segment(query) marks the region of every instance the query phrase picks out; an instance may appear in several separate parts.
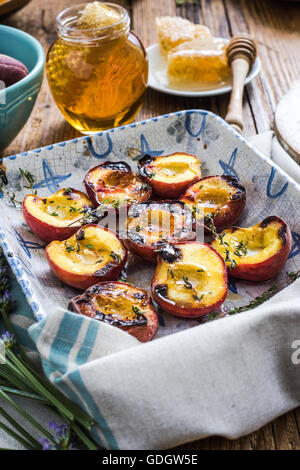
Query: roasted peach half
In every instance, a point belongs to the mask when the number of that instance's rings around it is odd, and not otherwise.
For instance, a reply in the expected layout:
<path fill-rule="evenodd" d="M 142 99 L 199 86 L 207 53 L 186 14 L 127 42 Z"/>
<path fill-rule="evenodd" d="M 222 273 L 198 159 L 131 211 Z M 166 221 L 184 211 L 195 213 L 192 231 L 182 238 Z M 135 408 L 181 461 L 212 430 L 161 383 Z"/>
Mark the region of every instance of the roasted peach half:
<path fill-rule="evenodd" d="M 132 171 L 131 167 L 127 163 L 122 161 L 116 162 L 107 161 L 91 169 L 86 175 L 84 181 L 87 193 L 95 205 L 105 204 L 114 206 L 117 210 L 122 205 L 130 205 L 137 202 L 146 201 L 150 198 L 152 191 L 151 186 L 146 183 Z"/>
<path fill-rule="evenodd" d="M 165 311 L 173 315 L 186 318 L 197 318 L 206 315 L 219 308 L 226 298 L 227 292 L 227 270 L 223 258 L 213 249 L 209 245 L 198 242 L 183 242 L 175 245 L 167 245 L 162 248 L 158 257 L 158 261 L 152 284 L 152 291 L 154 299 Z"/>
<path fill-rule="evenodd" d="M 147 155 L 139 161 L 139 171 L 144 180 L 151 185 L 156 195 L 162 197 L 175 198 L 180 196 L 189 184 L 197 180 L 201 177 L 201 162 L 196 156 L 181 152 L 182 153 L 177 152 L 166 156 L 156 156 L 152 157 Z"/>
<path fill-rule="evenodd" d="M 136 337 L 139 341 L 144 342 L 151 340 L 157 332 L 158 326 L 158 316 L 153 307 L 152 301 L 147 292 L 134 286 L 121 282 L 102 282 L 87 289 L 83 294 L 76 297 L 71 300 L 68 306 L 69 310 L 112 325 L 117 327 Z"/>
<path fill-rule="evenodd" d="M 115 233 L 98 225 L 90 224 L 78 230 L 75 234 L 65 241 L 54 241 L 46 247 L 46 255 L 50 268 L 55 276 L 70 286 L 83 290 L 101 281 L 106 281 L 115 280 L 123 268 L 127 258 L 127 251 L 123 244 Z"/>
<path fill-rule="evenodd" d="M 59 190 L 54 194 L 46 198 L 31 194 L 25 196 L 22 206 L 24 218 L 27 224 L 33 232 L 46 242 L 50 242 L 54 240 L 64 240 L 74 234 L 82 224 L 82 220 L 83 216 L 93 209 L 93 205 L 89 198 L 83 192 L 70 188 L 65 188 Z"/>
<path fill-rule="evenodd" d="M 292 239 L 291 232 L 287 224 L 281 218 L 271 215 L 256 225 L 247 228 L 235 227 L 226 230 L 212 242 L 212 246 L 218 251 L 225 260 L 230 276 L 237 278 L 252 281 L 264 281 L 275 277 L 282 269 L 288 258 L 291 248 Z"/>
<path fill-rule="evenodd" d="M 204 223 L 207 230 L 212 222 L 218 232 L 221 231 L 237 222 L 240 217 L 246 202 L 246 192 L 244 187 L 239 184 L 237 178 L 227 175 L 221 176 L 209 176 L 201 179 L 195 183 L 189 186 L 186 193 L 179 199 L 190 207 L 198 223 Z"/>
<path fill-rule="evenodd" d="M 162 244 L 186 240 L 191 240 L 195 238 L 194 225 L 194 219 L 190 210 L 181 201 L 149 201 L 131 206 L 128 212 L 127 225 L 127 237 L 124 243 L 130 251 L 140 256 L 150 262 L 156 262 L 157 256 L 157 252 Z"/>

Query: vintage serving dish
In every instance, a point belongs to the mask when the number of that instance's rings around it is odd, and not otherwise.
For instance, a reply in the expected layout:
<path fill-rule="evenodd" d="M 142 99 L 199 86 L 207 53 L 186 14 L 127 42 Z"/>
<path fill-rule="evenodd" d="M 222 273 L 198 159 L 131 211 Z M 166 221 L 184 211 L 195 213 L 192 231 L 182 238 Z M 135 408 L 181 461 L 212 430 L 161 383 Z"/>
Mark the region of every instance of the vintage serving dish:
<path fill-rule="evenodd" d="M 39 196 L 45 197 L 66 186 L 84 191 L 83 180 L 87 171 L 105 161 L 114 161 L 123 160 L 136 170 L 138 160 L 145 155 L 166 155 L 176 152 L 184 152 L 197 155 L 202 163 L 202 176 L 227 174 L 238 178 L 247 191 L 247 203 L 238 226 L 246 227 L 254 225 L 268 216 L 277 216 L 284 219 L 290 226 L 292 233 L 292 249 L 286 265 L 277 278 L 262 283 L 250 282 L 229 278 L 228 295 L 224 304 L 225 308 L 244 305 L 274 284 L 282 286 L 281 281 L 287 279 L 287 272 L 300 270 L 300 217 L 298 209 L 300 202 L 300 187 L 283 171 L 265 156 L 260 153 L 219 117 L 209 112 L 201 110 L 188 110 L 154 118 L 96 134 L 90 137 L 84 137 L 9 157 L 4 160 L 8 183 L 5 190 L 15 194 L 15 199 L 20 202 L 30 191 L 19 170 L 22 167 L 34 175 L 34 186 Z M 35 315 L 38 320 L 49 314 L 56 305 L 67 308 L 70 299 L 78 295 L 79 291 L 65 285 L 51 274 L 44 251 L 45 243 L 31 232 L 25 223 L 21 211 L 12 206 L 5 195 L 0 201 L 1 218 L 0 223 L 0 240 L 8 260 L 16 276 Z M 156 266 L 129 255 L 128 280 L 138 287 L 150 291 L 150 283 Z M 177 318 L 165 313 L 160 316 L 160 326 L 156 338 L 198 324 L 196 320 Z"/>

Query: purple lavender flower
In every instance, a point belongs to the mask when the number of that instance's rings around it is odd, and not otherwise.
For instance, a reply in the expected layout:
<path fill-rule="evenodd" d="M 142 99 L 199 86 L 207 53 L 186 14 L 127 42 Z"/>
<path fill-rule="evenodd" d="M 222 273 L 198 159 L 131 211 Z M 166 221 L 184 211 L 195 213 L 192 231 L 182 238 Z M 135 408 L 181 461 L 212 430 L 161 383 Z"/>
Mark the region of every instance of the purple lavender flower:
<path fill-rule="evenodd" d="M 3 294 L 0 298 L 0 309 L 10 310 L 13 305 L 13 302 L 12 297 L 8 289 L 6 289 Z"/>
<path fill-rule="evenodd" d="M 59 424 L 52 420 L 49 424 L 49 428 L 53 430 L 54 432 L 54 437 L 55 441 L 57 444 L 58 448 L 63 449 L 70 449 L 73 447 L 70 443 L 70 428 L 68 425 L 64 424 Z"/>
<path fill-rule="evenodd" d="M 42 450 L 55 450 L 55 448 L 50 442 L 47 438 L 40 438 L 39 441 L 42 446 Z"/>
<path fill-rule="evenodd" d="M 4 330 L 0 338 L 4 343 L 6 349 L 11 349 L 15 346 L 16 342 L 16 339 L 14 334 L 9 332 L 8 330 Z"/>

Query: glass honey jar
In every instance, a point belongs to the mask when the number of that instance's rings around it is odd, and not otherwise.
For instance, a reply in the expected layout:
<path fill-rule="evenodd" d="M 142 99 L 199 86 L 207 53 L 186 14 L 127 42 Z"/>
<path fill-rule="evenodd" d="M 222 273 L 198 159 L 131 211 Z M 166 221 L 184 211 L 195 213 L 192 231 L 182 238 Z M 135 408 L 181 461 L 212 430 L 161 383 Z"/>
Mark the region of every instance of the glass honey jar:
<path fill-rule="evenodd" d="M 97 28 L 78 28 L 78 22 L 86 4 L 69 8 L 61 12 L 57 18 L 57 33 L 58 37 L 48 52 L 46 66 L 48 80 L 52 94 L 57 105 L 68 122 L 81 133 L 87 134 L 129 123 L 133 120 L 142 105 L 144 93 L 146 89 L 148 76 L 148 63 L 145 50 L 140 40 L 134 33 L 130 32 L 130 19 L 127 11 L 122 6 L 110 3 L 104 4 L 116 13 L 118 21 L 108 26 Z"/>

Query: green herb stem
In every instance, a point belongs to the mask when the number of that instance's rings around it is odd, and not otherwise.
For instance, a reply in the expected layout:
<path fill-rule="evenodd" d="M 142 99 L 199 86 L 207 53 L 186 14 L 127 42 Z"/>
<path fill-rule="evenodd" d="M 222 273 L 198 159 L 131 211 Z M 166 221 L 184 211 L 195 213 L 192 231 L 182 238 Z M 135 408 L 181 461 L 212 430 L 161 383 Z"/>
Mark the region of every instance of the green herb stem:
<path fill-rule="evenodd" d="M 48 401 L 42 397 L 36 394 L 28 392 L 19 389 L 8 387 L 10 386 L 3 385 L 0 381 L 0 390 L 1 390 L 9 394 L 10 394 L 37 401 L 43 404 L 48 405 Z"/>
<path fill-rule="evenodd" d="M 19 372 L 34 389 L 44 397 L 48 399 L 63 415 L 67 417 L 67 420 L 74 421 L 74 415 L 66 407 L 62 405 L 56 397 L 50 392 L 35 378 L 33 374 L 30 373 L 19 359 L 9 350 L 7 350 L 7 354 L 10 359 L 17 367 L 13 368 L 18 372 Z M 13 364 L 9 364 L 11 368 Z"/>
<path fill-rule="evenodd" d="M 0 420 L 0 428 L 4 430 L 6 433 L 12 437 L 22 445 L 25 449 L 30 450 L 37 450 L 41 448 L 42 447 L 38 447 L 34 446 L 24 439 L 18 434 L 14 432 L 11 428 L 7 426 L 2 422 Z"/>
<path fill-rule="evenodd" d="M 76 423 L 71 423 L 71 427 L 72 429 L 78 436 L 81 440 L 86 446 L 89 450 L 99 450 L 99 447 L 88 437 Z"/>
<path fill-rule="evenodd" d="M 37 449 L 41 449 L 41 444 L 28 433 L 25 428 L 24 428 L 1 407 L 0 408 L 0 415 L 2 415 L 6 420 L 8 422 L 20 433 L 33 447 Z"/>

